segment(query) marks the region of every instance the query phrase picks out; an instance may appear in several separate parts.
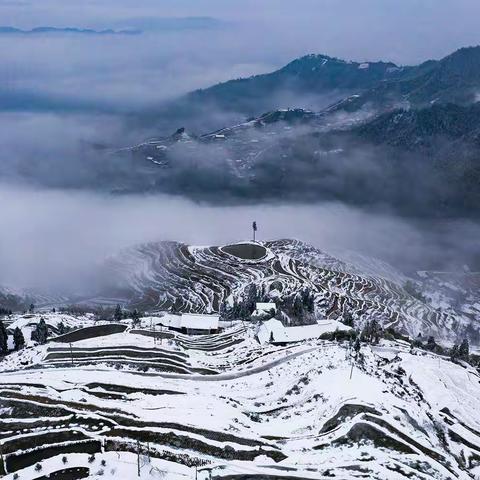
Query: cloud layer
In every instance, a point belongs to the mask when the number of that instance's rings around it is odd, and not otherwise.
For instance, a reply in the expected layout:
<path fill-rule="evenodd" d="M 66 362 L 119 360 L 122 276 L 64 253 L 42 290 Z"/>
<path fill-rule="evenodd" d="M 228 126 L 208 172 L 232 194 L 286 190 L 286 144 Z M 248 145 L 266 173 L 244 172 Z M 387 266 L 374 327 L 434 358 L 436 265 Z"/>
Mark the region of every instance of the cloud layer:
<path fill-rule="evenodd" d="M 114 197 L 90 193 L 29 189 L 0 185 L 0 205 L 9 207 L 2 211 L 2 234 L 0 238 L 0 285 L 31 286 L 38 288 L 81 287 L 86 276 L 107 257 L 126 247 L 143 242 L 163 240 L 175 240 L 197 245 L 213 245 L 250 239 L 252 220 L 258 221 L 258 239 L 298 238 L 332 253 L 352 250 L 391 262 L 403 271 L 432 268 L 442 269 L 459 268 L 465 263 L 473 267 L 478 250 L 476 240 L 480 234 L 480 225 L 471 222 L 413 223 L 388 215 L 373 214 L 337 203 L 310 205 L 264 205 L 229 207 L 202 206 L 180 198 L 162 195 Z"/>

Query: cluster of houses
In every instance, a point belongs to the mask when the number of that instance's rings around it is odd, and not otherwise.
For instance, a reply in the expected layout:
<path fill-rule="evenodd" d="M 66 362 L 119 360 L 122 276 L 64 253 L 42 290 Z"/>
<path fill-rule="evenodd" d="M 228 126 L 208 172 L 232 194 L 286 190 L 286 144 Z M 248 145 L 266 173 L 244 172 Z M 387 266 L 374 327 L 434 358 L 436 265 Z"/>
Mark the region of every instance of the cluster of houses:
<path fill-rule="evenodd" d="M 251 318 L 263 319 L 257 331 L 257 337 L 260 343 L 285 344 L 316 338 L 326 333 L 345 330 L 350 330 L 350 328 L 342 323 L 335 320 L 318 320 L 315 324 L 311 325 L 288 327 L 283 325 L 280 321 L 273 318 L 276 312 L 276 305 L 273 303 L 264 303 L 258 302 Z M 208 314 L 186 313 L 179 314 L 169 313 L 160 318 L 156 317 L 154 320 L 156 326 L 167 328 L 171 330 L 190 335 L 201 335 L 217 333 L 221 327 L 219 314 Z"/>
<path fill-rule="evenodd" d="M 211 334 L 216 333 L 220 330 L 220 316 L 216 314 L 182 313 L 180 314 L 172 313 L 168 313 L 161 317 L 152 318 L 156 326 L 166 328 L 170 330 L 191 335 Z M 276 305 L 273 303 L 257 303 L 255 312 L 251 317 L 264 317 L 273 316 L 276 311 Z"/>

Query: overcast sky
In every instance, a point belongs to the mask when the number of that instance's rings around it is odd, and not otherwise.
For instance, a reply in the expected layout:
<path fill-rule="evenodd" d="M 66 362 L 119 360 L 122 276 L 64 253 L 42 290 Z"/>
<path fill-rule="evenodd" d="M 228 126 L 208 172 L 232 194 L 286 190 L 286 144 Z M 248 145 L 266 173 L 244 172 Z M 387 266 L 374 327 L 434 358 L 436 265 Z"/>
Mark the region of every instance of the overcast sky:
<path fill-rule="evenodd" d="M 402 64 L 417 63 L 429 58 L 439 58 L 462 46 L 480 44 L 478 25 L 480 2 L 472 0 L 284 0 L 84 0 L 77 2 L 66 0 L 0 0 L 0 24 L 27 29 L 42 26 L 120 29 L 133 26 L 145 31 L 140 36 L 26 35 L 22 36 L 0 35 L 0 50 L 2 54 L 2 70 L 0 74 L 0 87 L 8 91 L 40 93 L 44 95 L 138 107 L 227 79 L 273 70 L 294 58 L 312 52 L 358 60 L 389 60 Z M 164 20 L 199 16 L 210 18 L 202 22 Z"/>

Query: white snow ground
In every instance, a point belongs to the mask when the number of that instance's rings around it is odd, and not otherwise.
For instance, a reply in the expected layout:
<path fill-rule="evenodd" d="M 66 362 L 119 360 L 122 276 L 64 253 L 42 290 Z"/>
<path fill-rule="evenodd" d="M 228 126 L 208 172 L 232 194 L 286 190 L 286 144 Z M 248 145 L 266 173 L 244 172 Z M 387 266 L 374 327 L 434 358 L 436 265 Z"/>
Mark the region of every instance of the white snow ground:
<path fill-rule="evenodd" d="M 88 467 L 90 478 L 135 478 L 137 439 L 142 451 L 141 478 L 195 478 L 194 464 L 198 465 L 199 479 L 208 478 L 209 468 L 214 478 L 244 479 L 319 478 L 430 479 L 477 478 L 480 458 L 480 386 L 478 372 L 466 365 L 459 365 L 424 351 L 411 351 L 407 343 L 383 341 L 378 347 L 362 346 L 359 358 L 353 360 L 347 344 L 313 339 L 282 346 L 258 343 L 253 326 L 235 323 L 220 335 L 189 337 L 181 335 L 155 343 L 153 337 L 127 332 L 74 342 L 71 353 L 68 345 L 54 342 L 11 354 L 0 365 L 0 440 L 8 472 L 4 478 L 32 479 L 66 468 Z M 97 453 L 91 463 L 82 451 L 89 444 Z M 152 455 L 151 463 L 146 462 L 147 447 Z M 33 468 L 38 461 L 43 467 L 39 473 Z M 56 355 L 55 364 L 47 356 Z"/>

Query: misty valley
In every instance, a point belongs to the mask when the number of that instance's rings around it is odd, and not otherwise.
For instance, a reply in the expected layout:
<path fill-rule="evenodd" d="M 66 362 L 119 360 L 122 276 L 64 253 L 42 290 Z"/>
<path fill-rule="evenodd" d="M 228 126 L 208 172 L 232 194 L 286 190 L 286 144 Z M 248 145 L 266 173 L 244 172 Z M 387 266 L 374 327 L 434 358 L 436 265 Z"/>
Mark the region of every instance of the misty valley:
<path fill-rule="evenodd" d="M 43 2 L 0 2 L 2 67 L 0 85 L 0 477 L 7 480 L 148 479 L 187 480 L 480 479 L 480 51 L 477 20 L 480 6 L 465 0 L 444 0 L 437 6 L 407 0 L 395 6 L 379 0 L 337 2 L 301 0 L 294 5 L 280 0 L 225 2 L 98 1 L 79 4 L 50 0 Z"/>

